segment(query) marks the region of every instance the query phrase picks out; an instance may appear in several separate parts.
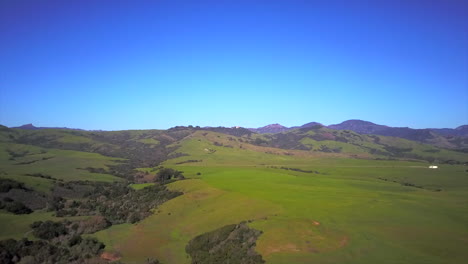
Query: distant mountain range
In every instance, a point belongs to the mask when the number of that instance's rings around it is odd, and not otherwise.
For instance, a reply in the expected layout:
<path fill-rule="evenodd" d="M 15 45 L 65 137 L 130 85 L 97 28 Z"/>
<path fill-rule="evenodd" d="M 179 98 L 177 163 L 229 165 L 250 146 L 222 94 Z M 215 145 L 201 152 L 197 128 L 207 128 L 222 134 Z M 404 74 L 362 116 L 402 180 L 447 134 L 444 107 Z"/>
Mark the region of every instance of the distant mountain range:
<path fill-rule="evenodd" d="M 362 134 L 371 134 L 401 137 L 413 137 L 413 139 L 424 133 L 428 133 L 433 132 L 445 136 L 460 136 L 464 137 L 468 136 L 468 125 L 463 125 L 453 129 L 451 128 L 438 128 L 418 129 L 414 129 L 406 127 L 392 127 L 373 123 L 368 121 L 358 120 L 348 120 L 338 124 L 329 125 L 324 127 L 336 130 L 350 130 Z M 267 133 L 278 133 L 300 128 L 307 128 L 317 126 L 325 126 L 317 122 L 311 122 L 300 126 L 286 127 L 279 124 L 271 124 L 263 127 L 255 128 L 248 128 L 253 132 L 262 134 Z"/>
<path fill-rule="evenodd" d="M 258 128 L 251 128 L 250 130 L 256 133 L 264 134 L 267 133 L 275 134 L 276 133 L 285 132 L 296 129 L 301 129 L 325 127 L 329 129 L 338 130 L 349 130 L 361 134 L 369 134 L 385 136 L 391 136 L 425 143 L 447 148 L 457 148 L 468 144 L 468 125 L 463 125 L 453 129 L 451 128 L 440 128 L 414 129 L 406 127 L 392 127 L 373 123 L 368 121 L 358 120 L 348 120 L 338 124 L 323 126 L 322 124 L 315 122 L 308 123 L 301 126 L 290 127 L 286 127 L 279 124 L 273 124 Z"/>
<path fill-rule="evenodd" d="M 468 125 L 460 126 L 454 129 L 450 128 L 446 128 L 436 129 L 432 128 L 424 129 L 414 129 L 406 127 L 391 127 L 383 125 L 379 125 L 371 122 L 359 120 L 348 120 L 338 124 L 328 126 L 328 128 L 338 130 L 350 130 L 362 134 L 374 134 L 379 135 L 400 137 L 407 138 L 413 140 L 417 140 L 421 136 L 426 137 L 432 132 L 442 135 L 447 136 L 468 136 Z"/>
<path fill-rule="evenodd" d="M 188 129 L 194 129 L 203 130 L 227 134 L 238 137 L 247 136 L 251 139 L 252 133 L 265 134 L 256 140 L 260 141 L 268 138 L 272 143 L 274 147 L 287 148 L 295 147 L 304 145 L 298 139 L 315 135 L 314 140 L 323 140 L 350 141 L 351 139 L 343 140 L 344 136 L 337 136 L 332 133 L 343 131 L 347 135 L 348 131 L 354 132 L 362 135 L 379 136 L 387 136 L 410 140 L 435 146 L 442 148 L 459 150 L 464 152 L 468 152 L 468 125 L 460 126 L 456 128 L 438 128 L 416 129 L 405 127 L 392 127 L 361 120 L 348 120 L 338 124 L 325 126 L 317 122 L 311 122 L 300 126 L 288 127 L 278 124 L 273 124 L 258 128 L 250 128 L 234 127 L 230 128 L 224 127 L 205 127 L 203 128 L 190 126 L 188 127 L 180 126 L 171 128 L 167 130 L 171 132 L 176 131 L 184 131 Z M 62 130 L 83 131 L 82 129 L 78 129 L 62 127 L 37 127 L 31 124 L 25 125 L 13 128 L 24 130 L 32 130 L 53 129 Z M 0 126 L 0 131 L 8 131 L 8 127 Z"/>
<path fill-rule="evenodd" d="M 454 129 L 446 128 L 439 129 L 431 128 L 430 130 L 442 135 L 451 136 L 461 136 L 466 137 L 468 134 L 468 125 L 463 125 Z"/>
<path fill-rule="evenodd" d="M 32 130 L 49 129 L 59 129 L 76 130 L 84 130 L 82 129 L 71 128 L 63 127 L 37 127 L 30 123 L 31 124 L 27 124 L 17 127 L 12 127 L 10 128 L 14 128 L 26 130 Z"/>
<path fill-rule="evenodd" d="M 263 127 L 257 128 L 248 128 L 249 130 L 253 132 L 262 134 L 269 133 L 279 133 L 295 129 L 303 128 L 318 127 L 323 127 L 323 125 L 319 123 L 315 122 L 311 122 L 301 126 L 287 127 L 283 126 L 279 124 L 271 124 Z"/>
<path fill-rule="evenodd" d="M 463 125 L 456 128 L 438 128 L 416 129 L 405 127 L 391 127 L 389 126 L 376 124 L 368 121 L 358 120 L 348 120 L 338 124 L 336 124 L 325 126 L 317 122 L 312 122 L 299 126 L 287 127 L 276 123 L 257 128 L 248 128 L 250 131 L 261 134 L 271 133 L 272 134 L 284 132 L 296 129 L 315 128 L 324 127 L 335 130 L 348 130 L 363 134 L 371 134 L 398 137 L 423 142 L 427 142 L 433 139 L 441 136 L 448 137 L 468 137 L 468 125 Z M 21 126 L 12 128 L 27 130 L 53 129 L 84 130 L 80 129 L 63 127 L 37 127 L 32 124 L 26 124 Z M 217 127 L 218 131 L 224 127 Z"/>

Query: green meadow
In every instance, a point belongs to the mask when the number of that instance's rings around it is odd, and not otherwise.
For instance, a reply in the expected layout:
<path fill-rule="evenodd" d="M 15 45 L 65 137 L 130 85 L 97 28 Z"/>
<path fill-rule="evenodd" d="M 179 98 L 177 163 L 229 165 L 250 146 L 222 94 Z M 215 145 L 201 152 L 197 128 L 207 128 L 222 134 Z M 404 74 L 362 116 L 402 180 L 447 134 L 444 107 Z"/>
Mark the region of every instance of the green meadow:
<path fill-rule="evenodd" d="M 107 182 L 120 181 L 120 178 L 108 174 L 96 173 L 91 173 L 83 168 L 89 167 L 106 169 L 108 165 L 113 165 L 118 158 L 113 158 L 100 155 L 95 153 L 67 150 L 49 149 L 28 145 L 9 143 L 0 143 L 0 177 L 13 179 L 24 183 L 29 187 L 43 193 L 48 193 L 52 187 L 55 179 L 66 181 L 96 181 Z M 36 174 L 43 174 L 51 177 L 51 179 L 30 176 Z M 18 153 L 20 157 L 11 158 L 9 152 Z"/>
<path fill-rule="evenodd" d="M 16 215 L 0 210 L 0 223 L 3 228 L 0 228 L 0 240 L 13 238 L 14 239 L 28 238 L 29 239 L 35 239 L 31 233 L 31 229 L 30 225 L 36 221 L 45 221 L 49 220 L 54 221 L 62 221 L 65 219 L 63 218 L 54 217 L 52 212 L 38 211 L 30 214 L 22 215 Z M 64 218 L 70 220 L 79 220 L 89 218 L 85 216 L 79 217 L 70 217 Z"/>
<path fill-rule="evenodd" d="M 379 137 L 385 145 L 376 144 L 373 137 L 339 132 L 339 136 L 348 137 L 348 142 L 317 140 L 316 132 L 307 132 L 315 138 L 293 136 L 285 145 L 303 144 L 311 149 L 281 149 L 268 144 L 252 144 L 257 140 L 269 140 L 269 135 L 234 136 L 210 131 L 182 130 L 167 131 L 127 131 L 96 134 L 89 132 L 66 132 L 62 131 L 16 132 L 10 135 L 26 137 L 32 145 L 16 143 L 7 133 L 0 145 L 0 177 L 13 179 L 40 193 L 50 195 L 51 188 L 59 182 L 76 181 L 115 182 L 124 179 L 104 173 L 111 166 L 127 161 L 126 156 L 135 164 L 156 164 L 152 166 L 137 166 L 136 172 L 141 181 L 129 181 L 130 186 L 136 191 L 154 185 L 151 181 L 161 165 L 182 171 L 185 179 L 169 183 L 167 188 L 184 193 L 154 209 L 152 215 L 134 224 L 119 224 L 86 236 L 96 237 L 106 245 L 106 251 L 122 256 L 122 263 L 143 263 L 149 258 L 156 258 L 165 264 L 187 264 L 192 262 L 185 249 L 189 241 L 197 236 L 225 226 L 246 221 L 249 227 L 262 231 L 255 248 L 268 264 L 333 263 L 455 263 L 463 263 L 468 257 L 468 167 L 461 164 L 468 159 L 467 154 L 391 137 Z M 30 223 L 40 220 L 63 220 L 52 213 L 40 210 L 28 215 L 15 215 L 0 209 L 0 239 L 30 237 Z M 431 155 L 435 159 L 455 159 L 459 165 L 437 163 L 439 169 L 430 169 L 428 160 L 382 155 L 390 146 L 397 149 L 411 148 L 412 157 Z M 329 149 L 340 149 L 340 152 L 323 152 L 324 146 Z M 370 153 L 370 149 L 378 150 L 380 154 Z M 110 156 L 91 152 L 94 149 Z M 95 168 L 95 174 L 84 168 Z M 37 177 L 38 173 L 49 177 Z M 153 161 L 165 160 L 162 164 Z"/>
<path fill-rule="evenodd" d="M 438 170 L 430 169 L 427 162 L 374 160 L 345 158 L 335 154 L 319 155 L 297 152 L 293 155 L 276 154 L 267 149 L 256 149 L 216 146 L 208 139 L 195 136 L 182 142 L 179 151 L 191 154 L 167 161 L 164 165 L 183 171 L 188 179 L 169 184 L 170 189 L 184 191 L 183 195 L 167 202 L 158 208 L 153 215 L 134 225 L 115 226 L 99 232 L 94 235 L 107 245 L 106 250 L 120 252 L 124 263 L 140 263 L 149 257 L 156 257 L 163 263 L 191 263 L 184 247 L 193 237 L 226 225 L 247 221 L 250 227 L 263 231 L 257 243 L 256 249 L 268 263 L 276 264 L 293 263 L 461 263 L 468 258 L 468 174 L 464 165 L 442 165 Z M 213 136 L 221 142 L 222 137 Z M 305 172 L 283 168 L 299 169 Z"/>
<path fill-rule="evenodd" d="M 27 187 L 45 195 L 48 195 L 57 180 L 68 181 L 78 181 L 76 180 L 107 182 L 121 181 L 122 179 L 108 174 L 92 173 L 82 169 L 87 167 L 104 168 L 115 163 L 116 158 L 112 158 L 93 153 L 67 150 L 49 149 L 28 145 L 9 143 L 0 143 L 0 178 L 7 178 L 24 183 Z M 44 210 L 36 211 L 31 214 L 17 215 L 0 210 L 0 240 L 9 238 L 20 239 L 24 237 L 32 239 L 30 224 L 36 221 L 44 221 L 48 220 L 57 221 L 61 221 L 65 218 L 54 217 L 53 212 L 47 212 Z M 52 178 L 44 178 L 33 176 L 35 174 L 40 174 L 49 176 Z M 68 217 L 72 220 L 82 219 L 84 217 Z M 20 156 L 13 158 L 9 153 L 15 153 Z"/>

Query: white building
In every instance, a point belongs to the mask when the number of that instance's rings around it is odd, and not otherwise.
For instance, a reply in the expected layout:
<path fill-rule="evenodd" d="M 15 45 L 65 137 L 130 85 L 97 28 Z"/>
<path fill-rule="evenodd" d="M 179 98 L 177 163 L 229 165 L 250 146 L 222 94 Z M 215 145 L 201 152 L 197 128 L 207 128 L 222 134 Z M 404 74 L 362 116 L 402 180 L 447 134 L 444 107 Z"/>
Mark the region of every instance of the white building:
<path fill-rule="evenodd" d="M 438 169 L 438 166 L 432 165 L 430 165 L 429 168 L 432 169 Z"/>

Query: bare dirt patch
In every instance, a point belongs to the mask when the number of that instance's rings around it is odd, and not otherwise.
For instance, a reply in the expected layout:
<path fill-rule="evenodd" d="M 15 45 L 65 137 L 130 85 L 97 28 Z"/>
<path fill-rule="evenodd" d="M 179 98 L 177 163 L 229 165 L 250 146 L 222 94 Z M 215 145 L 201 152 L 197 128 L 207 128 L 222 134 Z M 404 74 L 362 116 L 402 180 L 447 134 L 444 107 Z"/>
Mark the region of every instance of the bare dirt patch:
<path fill-rule="evenodd" d="M 194 192 L 186 194 L 187 197 L 192 200 L 201 200 L 210 196 L 211 194 L 212 193 L 204 192 Z"/>
<path fill-rule="evenodd" d="M 279 252 L 299 252 L 300 250 L 297 246 L 297 245 L 290 243 L 285 244 L 276 246 L 272 246 L 267 248 L 264 254 L 267 255 L 268 255 Z"/>
<path fill-rule="evenodd" d="M 110 261 L 116 261 L 121 259 L 123 257 L 117 252 L 103 252 L 100 257 L 105 260 Z"/>
<path fill-rule="evenodd" d="M 349 237 L 348 236 L 344 236 L 340 241 L 340 247 L 343 247 L 347 245 L 349 240 Z"/>

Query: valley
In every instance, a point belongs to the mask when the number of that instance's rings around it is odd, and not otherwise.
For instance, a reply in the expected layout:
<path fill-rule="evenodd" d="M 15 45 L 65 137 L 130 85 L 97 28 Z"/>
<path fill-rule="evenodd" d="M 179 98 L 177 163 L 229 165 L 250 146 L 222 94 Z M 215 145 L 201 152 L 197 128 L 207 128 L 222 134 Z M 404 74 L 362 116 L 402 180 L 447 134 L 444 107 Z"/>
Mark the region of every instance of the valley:
<path fill-rule="evenodd" d="M 467 258 L 468 228 L 468 154 L 461 151 L 395 137 L 361 134 L 348 130 L 333 130 L 319 125 L 271 134 L 258 134 L 242 128 L 217 128 L 177 127 L 167 130 L 107 131 L 84 131 L 61 129 L 22 130 L 3 127 L 0 133 L 1 159 L 0 179 L 8 179 L 21 183 L 23 187 L 14 186 L 1 195 L 22 203 L 35 211 L 29 214 L 14 214 L 5 210 L 0 210 L 0 238 L 5 239 L 35 239 L 30 225 L 37 221 L 71 222 L 84 227 L 67 231 L 84 239 L 96 239 L 105 246 L 80 262 L 98 263 L 181 263 L 216 263 L 216 256 L 232 256 L 231 263 L 460 263 Z M 205 256 L 196 247 L 205 248 L 209 240 L 220 241 L 210 251 L 213 255 Z M 39 196 L 45 202 L 34 205 L 28 200 Z M 64 235 L 51 239 L 49 243 L 71 239 Z M 70 252 L 74 252 L 76 246 L 68 246 Z M 113 205 L 112 213 L 104 209 Z M 434 163 L 438 169 L 428 169 Z M 55 203 L 54 196 L 63 199 Z"/>
<path fill-rule="evenodd" d="M 0 10 L 0 264 L 464 264 L 468 261 L 468 1 L 392 1 L 292 1 L 278 0 L 256 1 L 24 1 L 2 0 Z"/>

